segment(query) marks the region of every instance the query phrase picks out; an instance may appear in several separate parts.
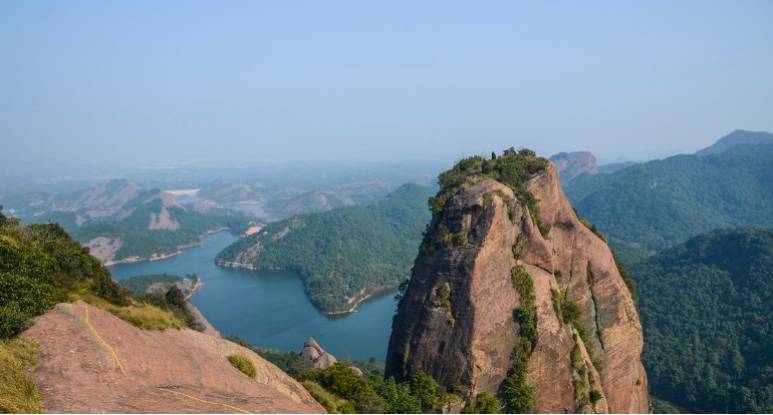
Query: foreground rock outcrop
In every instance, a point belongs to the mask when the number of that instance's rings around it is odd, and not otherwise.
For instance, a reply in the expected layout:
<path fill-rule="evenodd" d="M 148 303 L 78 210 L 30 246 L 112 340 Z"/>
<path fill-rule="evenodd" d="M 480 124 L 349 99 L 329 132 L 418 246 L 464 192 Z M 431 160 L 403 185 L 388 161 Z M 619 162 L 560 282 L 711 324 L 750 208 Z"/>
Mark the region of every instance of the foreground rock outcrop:
<path fill-rule="evenodd" d="M 45 412 L 86 413 L 104 412 L 113 413 L 316 413 L 325 411 L 306 391 L 302 386 L 279 369 L 250 350 L 215 336 L 188 329 L 181 330 L 149 331 L 139 329 L 103 310 L 79 302 L 58 305 L 52 310 L 36 319 L 34 325 L 22 335 L 39 343 L 39 363 L 31 374 L 42 396 Z M 226 358 L 232 354 L 242 354 L 254 364 L 257 373 L 254 380 L 232 366 Z"/>
<path fill-rule="evenodd" d="M 517 356 L 525 356 L 524 381 L 533 393 L 530 409 L 537 412 L 648 412 L 647 377 L 640 358 L 643 344 L 642 331 L 635 303 L 604 240 L 580 221 L 562 192 L 556 167 L 542 158 L 543 167 L 521 183 L 506 185 L 492 178 L 497 167 L 479 158 L 463 161 L 441 177 L 441 186 L 453 174 L 468 174 L 450 189 L 440 189 L 435 213 L 393 325 L 386 365 L 387 376 L 405 379 L 419 371 L 426 371 L 446 386 L 464 385 L 475 395 L 484 391 L 503 397 L 505 378 L 517 378 Z M 529 316 L 536 327 L 526 340 L 528 321 L 523 316 Z M 519 288 L 525 274 L 532 287 Z"/>

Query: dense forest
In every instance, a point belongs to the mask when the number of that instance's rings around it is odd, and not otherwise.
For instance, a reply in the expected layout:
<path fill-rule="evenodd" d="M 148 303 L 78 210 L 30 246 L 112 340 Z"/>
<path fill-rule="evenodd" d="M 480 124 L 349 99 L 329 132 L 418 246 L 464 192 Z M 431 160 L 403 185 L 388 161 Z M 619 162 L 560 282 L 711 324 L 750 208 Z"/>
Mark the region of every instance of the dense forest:
<path fill-rule="evenodd" d="M 563 184 L 566 193 L 579 213 L 602 231 L 627 264 L 631 264 L 698 234 L 717 228 L 747 226 L 773 226 L 773 162 L 773 144 L 736 145 L 720 153 L 704 155 L 682 155 L 635 165 L 608 175 L 583 175 Z"/>
<path fill-rule="evenodd" d="M 773 230 L 742 229 L 712 231 L 667 250 L 634 267 L 633 271 L 639 285 L 641 315 L 646 339 L 643 357 L 648 373 L 653 394 L 692 411 L 705 412 L 773 412 Z"/>
<path fill-rule="evenodd" d="M 326 312 L 338 312 L 350 310 L 352 300 L 382 289 L 394 288 L 409 275 L 410 267 L 417 254 L 424 227 L 431 217 L 426 202 L 432 192 L 432 188 L 407 183 L 372 205 L 339 208 L 328 212 L 297 216 L 271 224 L 258 233 L 242 239 L 223 250 L 217 257 L 219 262 L 234 262 L 240 254 L 248 253 L 253 247 L 260 246 L 259 253 L 248 261 L 257 269 L 279 269 L 296 271 L 303 278 L 307 294 L 315 306 Z"/>

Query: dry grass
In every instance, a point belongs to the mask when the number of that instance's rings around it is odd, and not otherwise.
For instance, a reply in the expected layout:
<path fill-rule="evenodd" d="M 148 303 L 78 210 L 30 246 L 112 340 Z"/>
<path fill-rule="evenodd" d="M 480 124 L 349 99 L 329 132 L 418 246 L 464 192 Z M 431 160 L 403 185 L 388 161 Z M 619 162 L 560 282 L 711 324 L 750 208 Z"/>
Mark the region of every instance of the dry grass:
<path fill-rule="evenodd" d="M 254 365 L 251 360 L 247 357 L 243 355 L 239 354 L 232 354 L 227 357 L 230 363 L 244 374 L 253 379 L 256 377 L 256 369 Z"/>
<path fill-rule="evenodd" d="M 181 329 L 186 327 L 185 323 L 177 317 L 171 311 L 162 309 L 157 306 L 135 300 L 131 300 L 131 304 L 127 306 L 119 306 L 111 303 L 95 295 L 87 287 L 83 287 L 68 294 L 71 301 L 81 300 L 89 304 L 109 312 L 117 317 L 122 319 L 139 328 L 149 330 Z"/>
<path fill-rule="evenodd" d="M 37 357 L 38 345 L 34 341 L 18 338 L 7 340 L 0 340 L 0 413 L 38 413 L 42 411 L 42 401 L 35 384 L 28 376 L 30 369 L 37 364 Z"/>

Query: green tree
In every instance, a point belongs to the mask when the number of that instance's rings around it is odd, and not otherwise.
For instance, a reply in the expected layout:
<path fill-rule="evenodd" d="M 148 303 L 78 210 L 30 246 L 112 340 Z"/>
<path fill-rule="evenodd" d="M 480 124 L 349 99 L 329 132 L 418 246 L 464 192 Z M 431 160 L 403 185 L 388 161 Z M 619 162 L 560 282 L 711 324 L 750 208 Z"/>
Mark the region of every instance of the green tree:
<path fill-rule="evenodd" d="M 412 376 L 409 382 L 410 384 L 411 393 L 418 398 L 424 411 L 429 411 L 433 409 L 442 391 L 440 386 L 432 376 L 423 371 L 419 371 Z"/>

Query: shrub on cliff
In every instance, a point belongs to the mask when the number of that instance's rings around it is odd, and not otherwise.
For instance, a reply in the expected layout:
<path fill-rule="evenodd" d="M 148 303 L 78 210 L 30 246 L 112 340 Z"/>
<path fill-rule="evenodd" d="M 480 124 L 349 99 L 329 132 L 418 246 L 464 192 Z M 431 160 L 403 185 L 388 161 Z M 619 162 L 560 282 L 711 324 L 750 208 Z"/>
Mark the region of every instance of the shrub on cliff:
<path fill-rule="evenodd" d="M 110 303 L 118 305 L 126 305 L 130 296 L 129 292 L 113 282 L 107 269 L 102 266 L 97 259 L 89 255 L 87 250 L 71 239 L 60 226 L 53 224 L 36 224 L 23 226 L 15 220 L 6 219 L 0 226 L 0 338 L 8 338 L 24 330 L 29 319 L 43 313 L 57 302 L 67 300 L 67 293 L 77 289 L 87 284 L 92 294 Z"/>
<path fill-rule="evenodd" d="M 256 369 L 254 365 L 251 360 L 247 357 L 243 355 L 239 354 L 230 354 L 227 358 L 232 365 L 240 371 L 249 377 L 253 379 L 256 377 Z"/>

